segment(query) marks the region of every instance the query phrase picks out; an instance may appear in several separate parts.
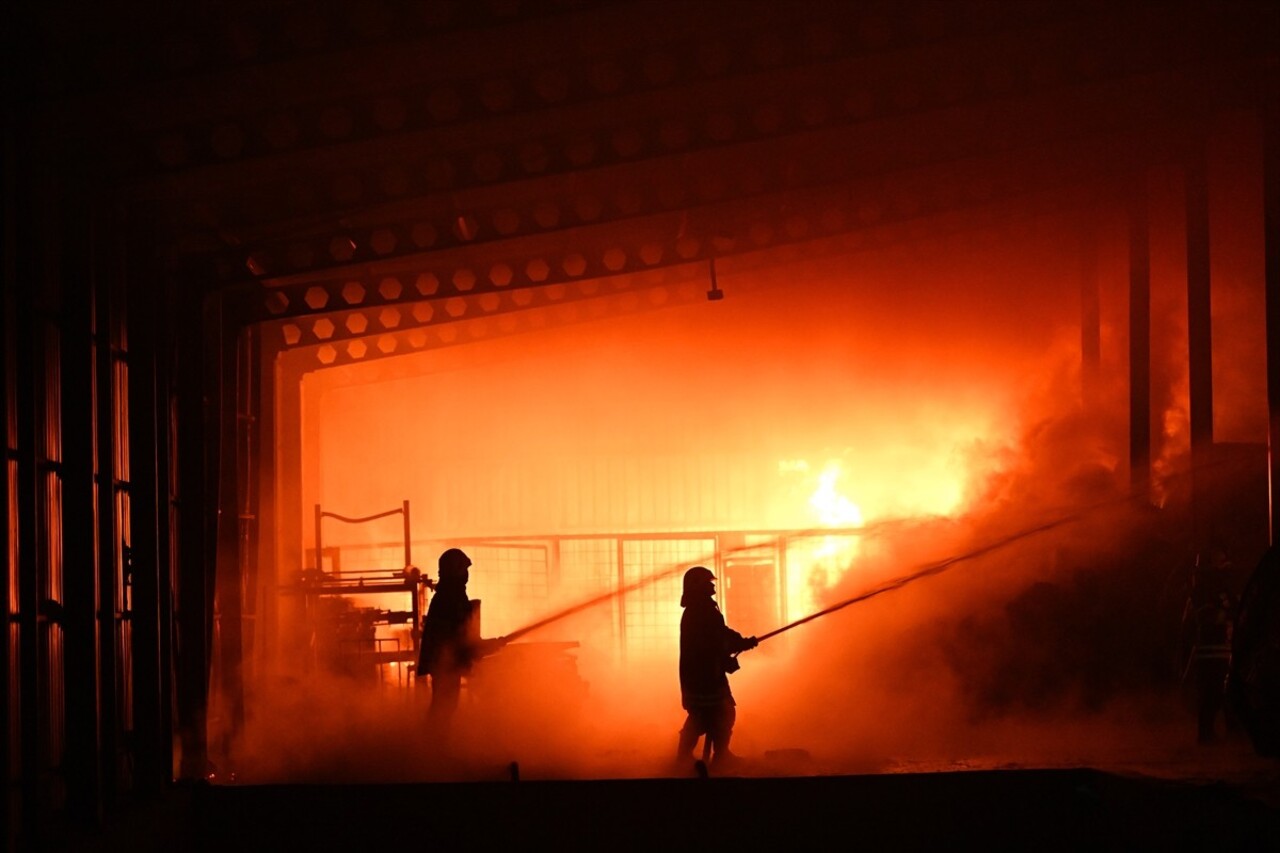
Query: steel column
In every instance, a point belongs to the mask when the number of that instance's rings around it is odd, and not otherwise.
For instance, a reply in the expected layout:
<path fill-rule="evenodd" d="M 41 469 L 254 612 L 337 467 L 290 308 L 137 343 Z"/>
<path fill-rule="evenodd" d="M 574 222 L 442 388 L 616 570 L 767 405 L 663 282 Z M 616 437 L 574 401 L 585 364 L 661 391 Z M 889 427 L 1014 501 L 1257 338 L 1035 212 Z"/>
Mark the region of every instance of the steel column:
<path fill-rule="evenodd" d="M 1129 454 L 1131 491 L 1136 500 L 1145 501 L 1149 499 L 1150 489 L 1150 276 L 1148 204 L 1145 166 L 1138 164 L 1135 168 L 1129 198 L 1129 310 L 1130 450 Z"/>
<path fill-rule="evenodd" d="M 134 784 L 140 793 L 157 791 L 172 776 L 170 735 L 164 709 L 170 703 L 162 679 L 162 647 L 164 640 L 160 618 L 161 598 L 167 596 L 168 544 L 167 481 L 167 423 L 162 362 L 157 353 L 161 313 L 154 297 L 157 281 L 133 270 L 128 282 L 129 346 L 129 450 L 131 469 L 130 549 L 126 561 L 132 587 L 131 616 L 132 632 Z"/>
<path fill-rule="evenodd" d="M 1277 489 L 1280 484 L 1280 109 L 1276 105 L 1274 84 L 1273 95 L 1264 116 L 1264 211 L 1267 377 L 1269 409 L 1270 515 L 1270 543 L 1275 546 L 1277 534 L 1280 530 L 1280 501 L 1277 497 Z"/>
<path fill-rule="evenodd" d="M 179 773 L 185 779 L 203 778 L 208 772 L 207 718 L 212 619 L 212 591 L 216 514 L 215 483 L 210 476 L 220 448 L 211 440 L 217 433 L 208 427 L 204 397 L 206 390 L 214 386 L 209 381 L 209 359 L 201 278 L 189 269 L 178 287 L 184 290 L 178 325 L 184 331 L 177 336 L 176 410 L 179 526 L 180 532 L 177 573 L 177 610 L 175 614 L 177 722 L 181 738 L 182 758 Z"/>
<path fill-rule="evenodd" d="M 1207 160 L 1204 137 L 1196 136 L 1185 158 L 1185 196 L 1188 320 L 1189 394 L 1192 476 L 1192 527 L 1197 547 L 1203 547 L 1207 536 L 1206 473 L 1203 469 L 1210 459 L 1213 442 L 1213 400 L 1209 196 Z"/>
<path fill-rule="evenodd" d="M 38 291 L 37 265 L 32 248 L 39 234 L 30 216 L 13 223 L 17 236 L 15 250 L 16 282 L 13 350 L 14 354 L 15 451 L 11 464 L 15 469 L 16 529 L 12 533 L 16 540 L 17 599 L 11 603 L 10 626 L 16 621 L 16 661 L 18 694 L 16 705 L 19 746 L 17 755 L 19 795 L 14 823 L 17 828 L 8 830 L 23 845 L 36 848 L 42 835 L 41 810 L 38 793 L 41 762 L 41 743 L 46 727 L 39 714 L 38 598 L 37 567 L 38 516 L 37 509 L 39 497 L 36 440 L 41 410 L 40 377 L 44 373 L 42 348 L 38 347 L 36 295 Z M 19 174 L 20 197 L 28 203 L 34 195 L 32 176 Z"/>
<path fill-rule="evenodd" d="M 19 532 L 16 523 L 18 509 L 11 496 L 16 458 L 15 381 L 17 320 L 15 316 L 19 281 L 14 255 L 18 247 L 15 214 L 18 204 L 15 146 L 10 134 L 4 134 L 4 168 L 2 256 L 0 298 L 0 427 L 3 431 L 4 449 L 4 487 L 0 495 L 0 509 L 7 523 L 0 530 L 0 555 L 4 568 L 3 607 L 4 624 L 0 630 L 0 736 L 0 772 L 4 773 L 4 794 L 0 799 L 0 839 L 8 850 L 14 845 L 18 816 L 14 811 L 13 781 L 16 775 L 13 728 L 18 721 L 14 706 L 17 699 L 12 690 L 16 675 L 15 655 L 17 648 L 11 635 L 14 629 L 14 614 L 17 604 L 11 595 L 17 581 L 18 563 L 11 559 Z"/>
<path fill-rule="evenodd" d="M 123 753 L 129 748 L 123 730 L 131 724 L 128 713 L 132 690 L 128 651 L 120 641 L 120 632 L 127 629 L 130 614 L 126 613 L 128 591 L 121 567 L 127 533 L 120 507 L 129 500 L 127 441 L 128 423 L 118 416 L 128 411 L 120 395 L 128 390 L 117 386 L 117 365 L 123 360 L 127 382 L 127 357 L 123 351 L 127 336 L 121 333 L 124 306 L 121 293 L 124 278 L 118 266 L 123 260 L 113 217 L 95 213 L 92 250 L 93 256 L 96 398 L 96 437 L 98 609 L 100 766 L 103 806 L 114 806 L 120 792 L 121 774 L 133 761 Z"/>
<path fill-rule="evenodd" d="M 277 507 L 276 468 L 278 456 L 276 446 L 276 362 L 278 350 L 262 336 L 260 326 L 257 357 L 250 367 L 258 378 L 256 412 L 253 435 L 257 454 L 257 462 L 253 487 L 256 491 L 257 521 L 254 542 L 257 565 L 257 590 L 252 599 L 255 617 L 251 656 L 255 674 L 261 675 L 263 671 L 274 672 L 274 662 L 278 647 L 276 632 L 278 628 L 277 590 L 279 586 L 277 561 L 280 514 Z"/>
<path fill-rule="evenodd" d="M 239 329 L 233 318 L 228 316 L 226 300 L 218 299 L 214 311 L 218 340 L 215 352 L 218 365 L 217 384 L 210 389 L 210 401 L 217 409 L 209 415 L 218 428 L 208 438 L 220 448 L 210 472 L 217 482 L 216 497 L 209 503 L 216 508 L 216 538 L 214 542 L 216 573 L 214 600 L 218 669 L 213 678 L 221 683 L 222 695 L 216 698 L 225 703 L 228 719 L 220 732 L 224 742 L 218 743 L 218 754 L 224 758 L 232 755 L 231 742 L 239 735 L 243 725 L 242 656 L 243 652 L 242 599 L 244 576 L 241 561 L 241 513 L 237 472 L 241 459 L 239 411 L 239 369 L 242 342 L 248 330 Z"/>
<path fill-rule="evenodd" d="M 253 675 L 258 634 L 260 568 L 258 543 L 260 527 L 260 433 L 258 427 L 260 400 L 258 389 L 261 329 L 236 318 L 234 324 L 240 331 L 236 346 L 235 401 L 236 443 L 235 486 L 234 493 L 237 503 L 237 563 L 240 575 L 240 647 L 238 657 L 240 675 L 237 686 L 236 732 L 242 730 L 244 721 L 243 684 L 245 677 Z"/>
<path fill-rule="evenodd" d="M 1098 211 L 1089 209 L 1082 219 L 1080 229 L 1080 300 L 1081 394 L 1086 410 L 1091 411 L 1098 402 L 1101 376 L 1101 304 L 1098 268 L 1098 236 L 1095 218 Z"/>
<path fill-rule="evenodd" d="M 64 580 L 61 614 L 65 632 L 65 673 L 67 745 L 64 768 L 67 783 L 68 811 L 74 820 L 96 824 L 102 817 L 103 714 L 99 679 L 111 682 L 112 672 L 102 669 L 104 647 L 110 638 L 99 633 L 98 614 L 104 605 L 99 573 L 98 441 L 96 402 L 105 391 L 97 383 L 97 354 L 102 345 L 95 327 L 95 303 L 100 295 L 90 256 L 90 225 L 82 205 L 72 204 L 60 213 L 61 241 L 55 268 L 48 271 L 62 282 L 61 374 L 63 531 L 72 534 L 63 536 Z"/>
<path fill-rule="evenodd" d="M 302 488 L 302 426 L 301 373 L 289 368 L 290 360 L 276 355 L 269 367 L 274 376 L 275 396 L 273 407 L 275 426 L 273 433 L 275 463 L 273 475 L 276 521 L 274 527 L 275 545 L 271 562 L 276 584 L 288 580 L 307 567 L 305 557 Z M 276 602 L 276 629 L 281 631 L 287 621 L 295 629 L 300 619 L 305 597 L 286 604 L 290 611 L 281 614 L 278 598 L 273 591 L 272 600 Z M 294 656 L 301 660 L 305 659 L 305 646 L 281 642 L 277 633 L 277 654 Z"/>

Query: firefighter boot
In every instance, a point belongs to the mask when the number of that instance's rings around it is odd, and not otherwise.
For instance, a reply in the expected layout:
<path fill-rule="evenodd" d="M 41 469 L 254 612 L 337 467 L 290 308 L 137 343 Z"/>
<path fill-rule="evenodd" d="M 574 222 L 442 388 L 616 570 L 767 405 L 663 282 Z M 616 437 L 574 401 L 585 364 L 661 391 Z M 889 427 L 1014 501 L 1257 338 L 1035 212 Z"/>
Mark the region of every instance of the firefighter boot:
<path fill-rule="evenodd" d="M 680 730 L 677 750 L 675 756 L 675 760 L 678 765 L 684 766 L 694 758 L 692 752 L 698 740 L 699 735 L 696 730 L 692 730 L 686 727 Z"/>
<path fill-rule="evenodd" d="M 740 760 L 739 756 L 730 751 L 729 747 L 732 731 L 719 733 L 715 736 L 712 743 L 714 754 L 711 761 L 712 766 L 722 769 L 729 769 L 738 764 Z"/>

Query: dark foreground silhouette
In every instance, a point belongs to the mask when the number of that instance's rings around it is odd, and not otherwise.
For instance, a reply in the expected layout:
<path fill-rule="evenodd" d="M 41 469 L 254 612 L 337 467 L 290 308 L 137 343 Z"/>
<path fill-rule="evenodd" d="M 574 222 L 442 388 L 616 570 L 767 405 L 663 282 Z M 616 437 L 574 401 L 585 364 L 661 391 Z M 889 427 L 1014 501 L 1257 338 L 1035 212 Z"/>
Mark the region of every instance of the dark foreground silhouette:
<path fill-rule="evenodd" d="M 778 849 L 940 850 L 972 845 L 975 849 L 1082 850 L 1280 850 L 1279 783 L 1261 791 L 1219 783 L 1194 784 L 1112 775 L 1089 769 L 1005 771 L 786 778 L 681 778 L 596 781 L 523 781 L 507 767 L 496 767 L 490 782 L 381 785 L 194 786 L 175 789 L 162 799 L 127 814 L 92 839 L 80 838 L 73 849 L 190 850 L 194 851 L 416 849 L 472 849 Z"/>

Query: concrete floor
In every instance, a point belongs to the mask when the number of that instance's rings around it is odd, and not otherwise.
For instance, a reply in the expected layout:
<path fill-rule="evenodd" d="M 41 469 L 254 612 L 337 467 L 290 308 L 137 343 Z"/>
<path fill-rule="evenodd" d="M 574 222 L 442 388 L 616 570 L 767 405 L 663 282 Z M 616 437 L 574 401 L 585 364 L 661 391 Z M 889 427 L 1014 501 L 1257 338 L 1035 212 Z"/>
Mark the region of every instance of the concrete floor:
<path fill-rule="evenodd" d="M 120 814 L 98 832 L 67 833 L 51 840 L 47 849 L 161 851 L 490 850 L 511 847 L 562 850 L 862 849 L 935 850 L 965 848 L 1038 850 L 1280 850 L 1280 764 L 1260 763 L 1228 780 L 1180 778 L 1169 768 L 1161 775 L 1087 768 L 985 769 L 785 778 L 741 776 L 576 781 L 496 781 L 379 785 L 183 785 Z"/>

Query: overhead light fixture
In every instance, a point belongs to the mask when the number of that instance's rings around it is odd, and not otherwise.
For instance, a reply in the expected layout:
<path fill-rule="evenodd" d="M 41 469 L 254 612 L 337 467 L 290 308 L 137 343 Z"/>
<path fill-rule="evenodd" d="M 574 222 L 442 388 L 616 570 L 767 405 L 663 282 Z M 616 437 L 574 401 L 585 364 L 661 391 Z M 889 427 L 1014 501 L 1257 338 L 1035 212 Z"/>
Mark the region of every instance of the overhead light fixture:
<path fill-rule="evenodd" d="M 707 292 L 707 297 L 709 301 L 715 301 L 723 299 L 725 293 L 718 286 L 715 264 L 715 259 L 711 258 L 709 262 L 709 267 L 711 287 Z"/>

